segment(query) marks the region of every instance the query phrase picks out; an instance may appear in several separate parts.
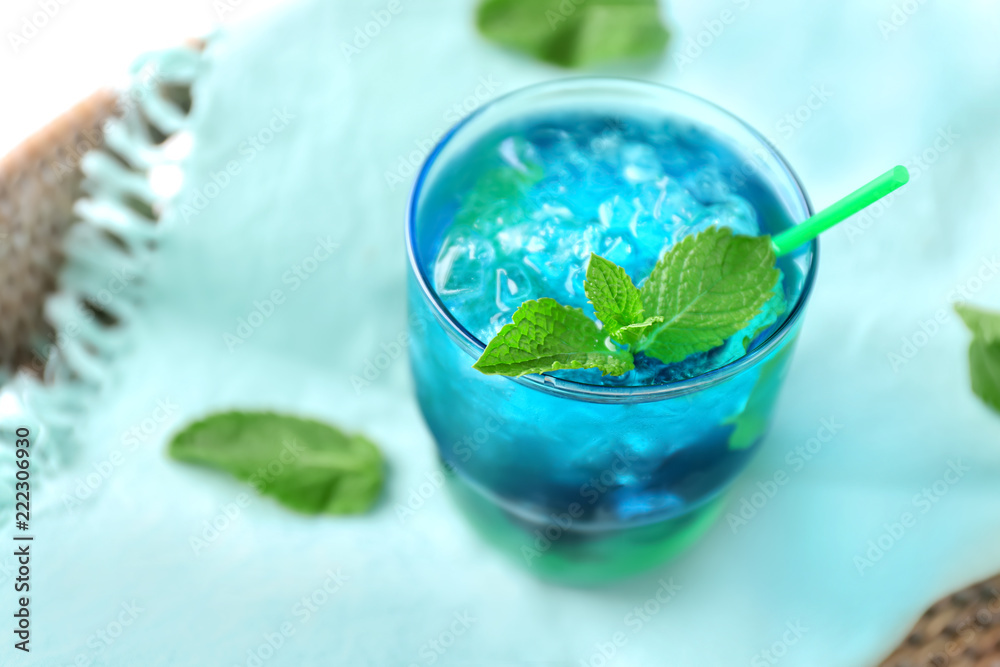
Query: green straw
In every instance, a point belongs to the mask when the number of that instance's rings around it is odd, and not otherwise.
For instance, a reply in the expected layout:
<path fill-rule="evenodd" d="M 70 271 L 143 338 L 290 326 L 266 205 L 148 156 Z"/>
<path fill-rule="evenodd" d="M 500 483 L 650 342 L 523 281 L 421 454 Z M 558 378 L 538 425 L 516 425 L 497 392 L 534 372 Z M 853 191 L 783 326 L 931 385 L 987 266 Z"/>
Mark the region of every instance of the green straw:
<path fill-rule="evenodd" d="M 910 174 L 904 166 L 896 166 L 872 181 L 801 223 L 781 233 L 772 239 L 772 246 L 777 257 L 784 255 L 814 239 L 821 233 L 880 200 L 908 182 Z"/>

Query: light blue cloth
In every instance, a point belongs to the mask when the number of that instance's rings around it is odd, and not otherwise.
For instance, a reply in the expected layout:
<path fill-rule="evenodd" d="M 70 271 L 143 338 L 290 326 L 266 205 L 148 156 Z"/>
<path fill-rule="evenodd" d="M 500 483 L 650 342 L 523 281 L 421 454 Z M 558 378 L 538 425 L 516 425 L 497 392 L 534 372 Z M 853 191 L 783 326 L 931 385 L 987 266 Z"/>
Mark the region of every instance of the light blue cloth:
<path fill-rule="evenodd" d="M 723 519 L 698 545 L 659 572 L 600 590 L 574 590 L 542 583 L 483 544 L 433 482 L 434 450 L 414 402 L 404 355 L 358 392 L 351 378 L 405 330 L 403 220 L 412 173 L 391 189 L 385 175 L 447 128 L 463 105 L 564 73 L 497 50 L 475 36 L 470 1 L 402 2 L 402 10 L 348 61 L 342 48 L 385 2 L 335 3 L 313 0 L 220 35 L 209 47 L 188 126 L 193 141 L 182 191 L 167 212 L 140 291 L 141 304 L 95 405 L 77 432 L 84 449 L 60 476 L 45 482 L 33 519 L 32 654 L 11 656 L 12 573 L 0 571 L 4 665 L 191 665 L 446 665 L 765 665 L 765 649 L 783 665 L 871 665 L 896 644 L 932 599 L 1000 570 L 1000 420 L 968 391 L 967 334 L 948 304 L 952 290 L 976 288 L 975 302 L 1000 306 L 1000 279 L 993 268 L 1000 237 L 997 181 L 1000 9 L 987 3 L 921 5 L 892 32 L 893 5 L 889 0 L 801 3 L 792 0 L 670 3 L 676 46 L 658 67 L 616 72 L 668 83 L 715 100 L 771 136 L 798 170 L 817 206 L 824 206 L 897 162 L 908 162 L 915 177 L 884 212 L 825 235 L 815 293 L 768 442 L 734 489 L 726 513 L 739 513 L 744 498 L 761 506 L 744 527 Z M 169 434 L 193 418 L 234 407 L 274 409 L 318 417 L 367 434 L 380 444 L 391 467 L 384 500 L 373 513 L 359 518 L 301 518 L 221 474 L 172 463 L 164 455 Z M 281 302 L 235 351 L 225 339 L 280 289 Z M 92 472 L 114 469 L 78 507 L 63 506 Z M 426 484 L 424 505 L 404 523 L 395 510 Z M 894 368 L 888 354 L 903 354 L 903 338 L 913 341 L 915 356 Z M 663 580 L 681 587 L 667 603 L 652 603 Z M 946 478 L 933 505 L 914 496 Z M 858 564 L 881 539 L 885 553 L 869 567 Z M 340 244 L 325 261 L 306 261 L 328 243 Z M 698 42 L 702 52 L 683 64 L 674 57 Z M 230 524 L 212 541 L 204 523 Z M 915 170 L 911 156 L 924 154 L 930 166 Z M 787 484 L 768 486 L 778 470 L 787 473 Z M 228 161 L 240 168 L 223 186 Z M 907 511 L 916 524 L 896 528 Z M 811 460 L 789 452 L 812 447 Z M 636 606 L 653 610 L 639 623 Z"/>

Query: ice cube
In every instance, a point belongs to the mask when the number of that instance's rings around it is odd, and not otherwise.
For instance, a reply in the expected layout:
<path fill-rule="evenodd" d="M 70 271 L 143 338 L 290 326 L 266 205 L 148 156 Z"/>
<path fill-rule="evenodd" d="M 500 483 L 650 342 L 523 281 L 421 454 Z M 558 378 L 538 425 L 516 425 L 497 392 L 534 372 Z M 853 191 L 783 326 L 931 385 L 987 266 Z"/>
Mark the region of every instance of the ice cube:
<path fill-rule="evenodd" d="M 721 202 L 729 198 L 732 192 L 726 180 L 722 176 L 715 165 L 711 165 L 688 174 L 684 179 L 684 185 L 688 192 L 702 203 L 708 205 Z"/>
<path fill-rule="evenodd" d="M 434 282 L 438 293 L 443 296 L 467 293 L 471 296 L 482 294 L 485 288 L 485 274 L 487 266 L 494 262 L 496 254 L 493 244 L 487 239 L 472 231 L 465 229 L 457 228 L 448 235 L 443 243 L 434 266 Z"/>
<path fill-rule="evenodd" d="M 570 133 L 563 129 L 546 126 L 539 126 L 529 130 L 524 139 L 534 147 L 547 163 L 555 163 L 569 160 L 571 155 L 579 152 L 577 145 Z"/>
<path fill-rule="evenodd" d="M 655 151 L 650 145 L 631 143 L 622 147 L 622 170 L 625 180 L 634 185 L 639 183 L 659 180 L 662 176 L 662 168 Z"/>
<path fill-rule="evenodd" d="M 654 219 L 669 224 L 682 224 L 694 219 L 702 212 L 703 208 L 687 191 L 679 181 L 672 177 L 663 177 L 654 182 L 641 184 L 638 193 L 638 199 L 642 207 L 649 212 Z"/>
<path fill-rule="evenodd" d="M 526 175 L 540 171 L 539 165 L 540 161 L 537 150 L 527 141 L 521 137 L 513 136 L 501 141 L 498 151 L 502 160 L 509 166 Z"/>
<path fill-rule="evenodd" d="M 573 209 L 581 215 L 592 216 L 594 207 L 603 201 L 611 198 L 627 189 L 621 174 L 621 169 L 617 161 L 598 161 L 591 166 L 583 177 L 579 187 L 574 191 L 575 198 L 572 204 Z"/>
<path fill-rule="evenodd" d="M 597 253 L 606 259 L 625 268 L 630 275 L 635 275 L 632 270 L 635 263 L 641 259 L 634 236 L 629 229 L 616 228 L 608 231 L 603 237 L 601 247 Z"/>
<path fill-rule="evenodd" d="M 585 273 L 583 266 L 572 266 L 567 270 L 563 288 L 568 298 L 566 305 L 574 305 L 581 306 L 580 298 L 585 298 L 585 291 L 584 287 Z"/>
<path fill-rule="evenodd" d="M 711 227 L 726 227 L 732 229 L 735 234 L 751 236 L 759 236 L 760 230 L 755 211 L 743 198 L 732 198 L 708 207 L 703 214 L 692 226 L 698 231 L 702 231 Z"/>
<path fill-rule="evenodd" d="M 500 311 L 506 313 L 516 310 L 524 301 L 538 297 L 540 290 L 539 280 L 531 276 L 529 272 L 516 264 L 510 264 L 503 268 L 497 269 L 495 276 L 496 304 Z"/>
<path fill-rule="evenodd" d="M 505 226 L 496 233 L 497 249 L 501 255 L 516 255 L 523 252 L 534 253 L 544 252 L 547 245 L 547 239 L 537 234 L 538 230 L 534 223 L 529 222 L 510 226 Z"/>

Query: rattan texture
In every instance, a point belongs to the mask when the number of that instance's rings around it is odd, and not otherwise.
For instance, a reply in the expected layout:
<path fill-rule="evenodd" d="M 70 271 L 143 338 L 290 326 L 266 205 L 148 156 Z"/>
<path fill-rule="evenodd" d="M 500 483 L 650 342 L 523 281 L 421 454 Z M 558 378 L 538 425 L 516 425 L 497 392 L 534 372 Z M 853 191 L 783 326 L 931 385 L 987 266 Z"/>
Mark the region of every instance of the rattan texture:
<path fill-rule="evenodd" d="M 22 366 L 39 372 L 45 361 L 36 352 L 52 333 L 44 318 L 44 300 L 56 287 L 58 271 L 63 261 L 63 242 L 67 231 L 74 221 L 73 205 L 81 195 L 81 160 L 87 152 L 104 145 L 103 126 L 117 111 L 117 94 L 104 89 L 77 105 L 0 160 L 0 367 L 9 370 Z"/>

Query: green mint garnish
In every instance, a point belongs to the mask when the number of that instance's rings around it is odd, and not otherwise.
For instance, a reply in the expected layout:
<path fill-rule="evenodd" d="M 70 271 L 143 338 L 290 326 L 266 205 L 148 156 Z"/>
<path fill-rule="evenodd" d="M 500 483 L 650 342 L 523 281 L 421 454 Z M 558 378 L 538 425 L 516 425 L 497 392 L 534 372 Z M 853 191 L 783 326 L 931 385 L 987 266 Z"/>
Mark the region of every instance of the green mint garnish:
<path fill-rule="evenodd" d="M 686 237 L 667 253 L 657 264 L 641 289 L 642 299 L 647 312 L 663 317 L 663 321 L 652 328 L 638 345 L 636 349 L 667 364 L 681 361 L 692 354 L 709 350 L 722 344 L 725 340 L 747 327 L 773 295 L 772 291 L 780 279 L 769 237 L 735 236 L 728 228 L 711 228 L 695 236 Z"/>
<path fill-rule="evenodd" d="M 1000 411 L 1000 313 L 988 311 L 963 304 L 956 304 L 955 309 L 972 332 L 974 337 L 969 350 L 969 359 L 972 391 L 989 406 L 995 410 Z"/>
<path fill-rule="evenodd" d="M 630 345 L 637 343 L 654 324 L 664 321 L 662 317 L 646 318 L 640 290 L 635 286 L 625 270 L 612 262 L 593 253 L 589 262 L 584 285 L 587 296 L 595 310 L 595 314 L 602 323 L 604 330 L 616 343 Z"/>
<path fill-rule="evenodd" d="M 637 288 L 623 268 L 597 255 L 591 255 L 584 286 L 601 326 L 586 316 L 582 310 L 561 305 L 549 298 L 524 302 L 513 315 L 513 320 L 492 339 L 474 367 L 484 373 L 518 376 L 555 370 L 598 368 L 605 375 L 620 375 L 634 368 L 634 353 L 640 352 L 669 364 L 722 345 L 729 338 L 752 324 L 769 300 L 774 299 L 780 275 L 769 237 L 736 236 L 728 228 L 713 228 L 684 239 L 661 257 L 641 289 Z"/>
<path fill-rule="evenodd" d="M 492 339 L 474 367 L 483 373 L 518 376 L 556 370 L 598 368 L 606 375 L 620 375 L 634 368 L 632 356 L 628 351 L 616 349 L 605 332 L 580 309 L 564 306 L 549 298 L 524 302 L 513 315 L 513 322 L 507 325 Z"/>
<path fill-rule="evenodd" d="M 269 413 L 228 412 L 214 415 L 193 424 L 175 436 L 169 446 L 169 453 L 176 460 L 199 464 L 225 471 L 250 484 L 260 493 L 272 496 L 288 507 L 307 514 L 360 514 L 371 507 L 381 491 L 384 476 L 382 456 L 374 444 L 360 435 L 347 435 L 334 427 L 316 421 Z"/>
<path fill-rule="evenodd" d="M 615 60 L 658 55 L 666 47 L 669 34 L 662 21 L 656 0 L 483 0 L 478 8 L 477 21 L 478 30 L 489 40 L 548 62 L 565 67 L 582 67 Z"/>

